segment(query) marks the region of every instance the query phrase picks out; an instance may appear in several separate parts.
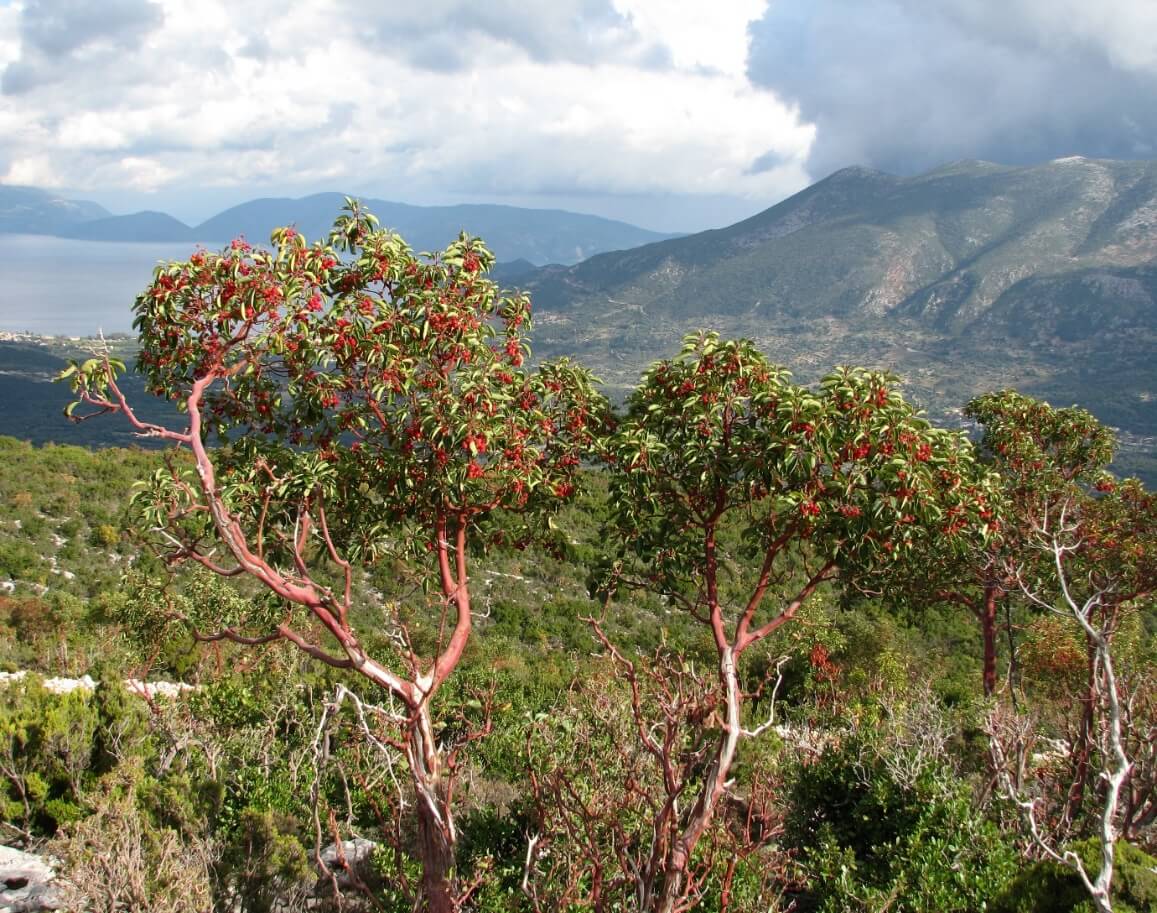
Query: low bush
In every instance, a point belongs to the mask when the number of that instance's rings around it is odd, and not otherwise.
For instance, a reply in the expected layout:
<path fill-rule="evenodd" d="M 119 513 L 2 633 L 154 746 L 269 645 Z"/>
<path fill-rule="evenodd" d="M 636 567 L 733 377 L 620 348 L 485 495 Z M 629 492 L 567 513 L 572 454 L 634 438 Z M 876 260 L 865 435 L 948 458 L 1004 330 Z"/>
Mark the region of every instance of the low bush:
<path fill-rule="evenodd" d="M 895 744 L 883 751 L 870 739 L 857 736 L 826 752 L 816 763 L 801 765 L 789 807 L 786 844 L 801 848 L 798 859 L 806 889 L 802 908 L 829 913 L 888 909 L 892 913 L 975 913 L 985 908 L 1017 870 L 1014 847 L 977 807 L 971 789 L 941 760 L 902 759 Z"/>
<path fill-rule="evenodd" d="M 1023 870 L 991 906 L 992 913 L 1093 913 L 1094 908 L 1075 870 L 1051 861 L 1040 861 Z M 1116 847 L 1111 899 L 1115 913 L 1157 913 L 1157 859 L 1122 841 Z M 1101 845 L 1097 839 L 1088 839 L 1071 847 L 1080 857 L 1087 871 L 1093 878 L 1100 867 Z"/>

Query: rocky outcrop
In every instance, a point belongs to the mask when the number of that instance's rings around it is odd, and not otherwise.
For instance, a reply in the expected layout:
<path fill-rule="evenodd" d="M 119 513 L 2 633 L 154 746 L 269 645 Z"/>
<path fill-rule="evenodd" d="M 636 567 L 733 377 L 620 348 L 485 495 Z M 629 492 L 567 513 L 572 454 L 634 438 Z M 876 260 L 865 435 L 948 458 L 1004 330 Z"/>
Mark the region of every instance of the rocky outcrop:
<path fill-rule="evenodd" d="M 146 698 L 161 697 L 176 697 L 186 691 L 195 690 L 196 686 L 181 682 L 167 682 L 163 681 L 149 682 L 132 678 L 122 680 L 125 687 L 130 693 Z M 97 684 L 91 676 L 85 675 L 79 678 L 47 677 L 43 678 L 43 686 L 49 693 L 64 694 L 77 690 L 92 692 Z M 22 670 L 14 673 L 0 672 L 0 686 L 22 680 L 30 673 Z"/>
<path fill-rule="evenodd" d="M 40 856 L 7 847 L 0 846 L 0 913 L 32 913 L 65 909 L 65 900 L 52 865 Z"/>
<path fill-rule="evenodd" d="M 339 890 L 345 891 L 358 887 L 359 883 L 364 885 L 374 883 L 376 879 L 372 863 L 372 857 L 377 845 L 374 841 L 359 837 L 354 839 L 342 841 L 340 845 L 333 843 L 322 849 L 319 860 L 326 870 L 331 872 Z M 321 896 L 328 896 L 332 882 L 328 877 L 321 877 L 317 886 L 317 893 Z"/>

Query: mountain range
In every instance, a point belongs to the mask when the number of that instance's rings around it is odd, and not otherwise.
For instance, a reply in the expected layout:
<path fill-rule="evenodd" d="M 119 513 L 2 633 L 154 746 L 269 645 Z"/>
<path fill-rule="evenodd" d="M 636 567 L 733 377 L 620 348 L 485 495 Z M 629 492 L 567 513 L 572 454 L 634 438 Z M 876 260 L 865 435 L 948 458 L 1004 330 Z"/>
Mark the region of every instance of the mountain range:
<path fill-rule="evenodd" d="M 497 207 L 409 207 L 370 201 L 370 207 L 419 249 L 443 246 L 467 215 L 479 215 L 469 229 L 484 236 L 503 261 L 494 277 L 532 292 L 536 313 L 534 344 L 537 356 L 573 355 L 593 367 L 613 396 L 627 392 L 649 362 L 676 352 L 683 334 L 702 328 L 749 337 L 803 381 L 812 381 L 838 363 L 890 369 L 902 377 L 908 393 L 939 420 L 958 421 L 960 406 L 977 393 L 1011 386 L 1061 405 L 1078 402 L 1121 431 L 1124 468 L 1157 480 L 1157 161 L 1124 162 L 1070 157 L 1024 168 L 977 161 L 957 162 L 918 176 L 902 177 L 862 168 L 846 168 L 747 220 L 721 229 L 637 245 L 651 233 L 590 217 Z M 191 231 L 264 237 L 273 225 L 295 222 L 308 234 L 319 234 L 341 204 L 334 193 L 297 200 L 261 200 L 234 208 Z M 88 204 L 45 200 L 32 222 L 77 236 L 111 222 Z M 153 240 L 171 224 L 161 213 L 112 218 L 120 230 Z M 576 259 L 594 245 L 581 226 L 619 231 L 598 236 L 618 248 L 572 264 L 540 265 L 569 249 Z M 0 230 L 13 223 L 7 188 L 0 188 Z M 482 216 L 494 219 L 489 234 Z"/>
<path fill-rule="evenodd" d="M 63 234 L 81 223 L 108 218 L 111 214 L 103 207 L 93 202 L 69 200 L 35 188 L 7 185 L 0 185 L 0 233 L 44 234 L 51 235 Z"/>
<path fill-rule="evenodd" d="M 294 225 L 309 238 L 325 237 L 344 202 L 343 194 L 322 193 L 298 199 L 282 198 L 255 199 L 231 208 L 193 227 L 163 212 L 146 211 L 116 216 L 94 203 L 66 199 L 36 188 L 0 186 L 0 233 L 44 234 L 90 241 L 131 242 L 177 242 L 223 244 L 241 235 L 263 243 L 275 226 Z M 362 202 L 384 225 L 397 231 L 418 251 L 440 249 L 461 231 L 483 237 L 501 262 L 524 260 L 533 265 L 576 263 L 593 255 L 674 237 L 601 217 L 558 210 L 531 209 L 499 205 L 416 206 L 368 198 Z"/>
<path fill-rule="evenodd" d="M 912 178 L 859 168 L 841 170 L 779 204 L 733 226 L 593 257 L 575 266 L 549 266 L 517 280 L 531 291 L 539 315 L 536 336 L 538 354 L 574 353 L 597 369 L 611 388 L 625 390 L 635 383 L 640 367 L 675 350 L 683 333 L 706 327 L 756 339 L 772 357 L 809 380 L 838 363 L 854 363 L 896 370 L 931 411 L 948 416 L 975 393 L 1010 385 L 1063 404 L 1078 401 L 1123 430 L 1126 446 L 1152 451 L 1157 428 L 1157 163 L 1092 160 L 1073 156 L 1030 167 L 1010 167 L 976 161 L 958 162 Z"/>

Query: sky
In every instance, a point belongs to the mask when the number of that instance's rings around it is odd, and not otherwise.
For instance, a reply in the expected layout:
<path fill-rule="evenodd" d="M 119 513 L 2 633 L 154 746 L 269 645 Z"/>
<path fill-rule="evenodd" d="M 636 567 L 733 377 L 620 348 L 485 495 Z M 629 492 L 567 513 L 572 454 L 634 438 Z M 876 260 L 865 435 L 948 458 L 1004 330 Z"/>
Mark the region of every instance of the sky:
<path fill-rule="evenodd" d="M 1022 165 L 1074 154 L 1115 158 L 1157 158 L 1157 0 L 539 0 L 425 0 L 246 0 L 0 0 L 0 183 L 36 186 L 102 203 L 116 213 L 159 208 L 193 224 L 245 199 L 335 191 L 420 204 L 494 202 L 591 212 L 659 230 L 690 231 L 725 225 L 765 208 L 843 166 L 860 165 L 908 175 L 963 158 Z"/>

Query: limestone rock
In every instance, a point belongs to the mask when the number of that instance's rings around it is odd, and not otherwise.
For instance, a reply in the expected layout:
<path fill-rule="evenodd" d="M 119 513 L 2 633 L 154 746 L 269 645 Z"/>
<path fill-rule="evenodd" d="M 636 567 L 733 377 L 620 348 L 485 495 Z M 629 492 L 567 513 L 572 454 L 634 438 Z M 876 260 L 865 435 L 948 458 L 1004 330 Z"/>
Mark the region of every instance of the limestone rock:
<path fill-rule="evenodd" d="M 364 883 L 371 883 L 374 879 L 371 863 L 372 856 L 378 844 L 372 841 L 361 837 L 341 842 L 340 852 L 337 844 L 330 844 L 322 849 L 320 860 L 324 866 L 333 872 L 340 889 L 345 890 L 353 886 L 356 878 L 351 878 L 351 873 Z M 328 879 L 322 878 L 319 882 L 319 887 L 323 886 Z"/>
<path fill-rule="evenodd" d="M 64 909 L 63 895 L 55 881 L 56 876 L 52 866 L 41 857 L 0 845 L 0 913 L 29 913 Z"/>

